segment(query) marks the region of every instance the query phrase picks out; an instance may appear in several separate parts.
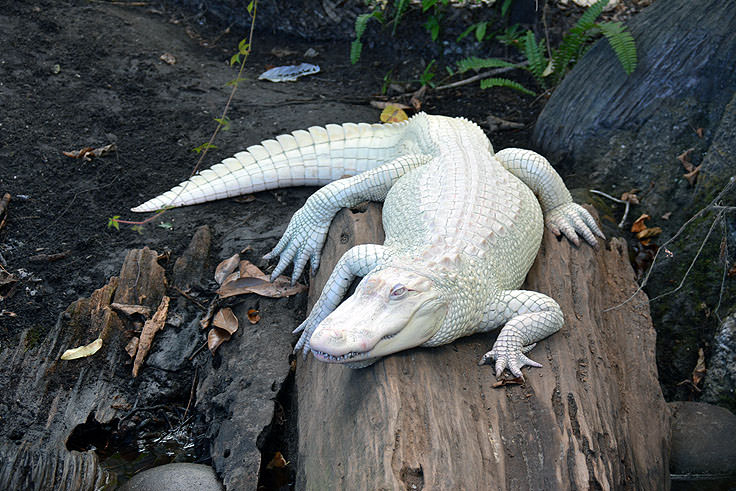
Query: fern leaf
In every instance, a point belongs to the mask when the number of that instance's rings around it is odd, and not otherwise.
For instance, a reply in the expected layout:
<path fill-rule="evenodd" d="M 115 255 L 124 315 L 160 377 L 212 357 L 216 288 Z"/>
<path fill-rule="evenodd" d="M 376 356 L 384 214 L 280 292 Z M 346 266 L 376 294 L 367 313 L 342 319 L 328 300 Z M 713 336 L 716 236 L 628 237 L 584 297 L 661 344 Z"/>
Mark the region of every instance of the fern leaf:
<path fill-rule="evenodd" d="M 350 50 L 350 58 L 351 64 L 356 64 L 359 60 L 361 55 L 362 49 L 362 42 L 357 39 L 351 43 Z"/>
<path fill-rule="evenodd" d="M 505 87 L 513 89 L 531 96 L 535 96 L 537 94 L 518 83 L 514 81 L 508 79 L 502 78 L 489 78 L 481 80 L 480 85 L 481 89 L 487 89 L 493 87 Z"/>
<path fill-rule="evenodd" d="M 542 45 L 538 44 L 532 31 L 527 31 L 523 46 L 524 53 L 529 63 L 528 69 L 541 86 L 543 82 L 544 73 L 548 63 L 543 51 Z"/>
<path fill-rule="evenodd" d="M 365 13 L 357 16 L 355 23 L 355 34 L 357 39 L 360 40 L 366 29 L 368 21 L 375 15 L 372 13 Z"/>
<path fill-rule="evenodd" d="M 630 75 L 635 69 L 638 61 L 636 47 L 633 37 L 629 31 L 619 22 L 606 22 L 599 25 L 601 31 L 608 41 L 616 54 L 626 74 Z"/>
<path fill-rule="evenodd" d="M 589 39 L 590 35 L 589 31 L 596 26 L 595 22 L 602 12 L 609 0 L 600 0 L 588 8 L 578 20 L 574 27 L 564 36 L 562 41 L 553 56 L 553 62 L 555 77 L 554 83 L 558 83 L 564 75 L 567 68 L 570 64 L 576 62 L 579 58 L 586 41 Z"/>
<path fill-rule="evenodd" d="M 502 68 L 515 66 L 515 64 L 496 58 L 480 58 L 472 56 L 461 60 L 457 63 L 459 71 L 463 73 L 470 70 L 476 70 L 476 71 L 487 68 Z"/>
<path fill-rule="evenodd" d="M 395 35 L 401 18 L 409 3 L 409 0 L 398 0 L 396 6 L 395 13 L 393 30 L 392 31 L 392 35 Z"/>

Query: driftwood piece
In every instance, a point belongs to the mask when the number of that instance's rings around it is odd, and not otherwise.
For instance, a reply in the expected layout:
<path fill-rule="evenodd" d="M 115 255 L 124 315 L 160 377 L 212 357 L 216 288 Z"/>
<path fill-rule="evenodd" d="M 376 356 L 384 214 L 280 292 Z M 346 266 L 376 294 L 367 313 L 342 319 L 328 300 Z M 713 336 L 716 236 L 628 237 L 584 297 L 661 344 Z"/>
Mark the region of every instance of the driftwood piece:
<path fill-rule="evenodd" d="M 3 395 L 0 405 L 2 420 L 0 427 L 0 489 L 58 490 L 99 489 L 114 482 L 114 477 L 100 467 L 98 455 L 87 446 L 83 451 L 75 451 L 72 436 L 76 427 L 109 423 L 129 410 L 138 395 L 129 382 L 128 357 L 125 351 L 124 323 L 109 304 L 115 303 L 144 305 L 155 309 L 165 292 L 164 270 L 158 265 L 156 251 L 146 248 L 129 251 L 118 276 L 110 278 L 109 282 L 90 296 L 73 302 L 43 338 L 30 330 L 23 334 L 17 347 L 4 349 L 0 353 L 0 390 Z M 98 337 L 103 340 L 103 347 L 92 356 L 64 362 L 58 358 L 66 349 L 89 343 Z"/>
<path fill-rule="evenodd" d="M 550 295 L 560 303 L 567 321 L 562 331 L 539 343 L 530 356 L 545 365 L 540 369 L 525 369 L 526 383 L 493 389 L 493 368 L 476 366 L 479 359 L 491 346 L 496 334 L 475 335 L 435 349 L 416 349 L 390 356 L 365 369 L 355 370 L 300 358 L 297 371 L 299 447 L 297 489 L 667 489 L 669 450 L 668 412 L 658 384 L 654 357 L 655 339 L 645 295 L 640 293 L 631 303 L 606 313 L 602 311 L 627 297 L 635 286 L 624 242 L 615 238 L 596 252 L 586 245 L 578 249 L 546 232 L 542 248 L 525 286 Z M 368 239 L 372 233 L 361 228 L 367 217 L 352 218 L 343 211 L 333 225 L 315 285 L 320 285 L 340 256 L 332 247 L 343 236 Z"/>

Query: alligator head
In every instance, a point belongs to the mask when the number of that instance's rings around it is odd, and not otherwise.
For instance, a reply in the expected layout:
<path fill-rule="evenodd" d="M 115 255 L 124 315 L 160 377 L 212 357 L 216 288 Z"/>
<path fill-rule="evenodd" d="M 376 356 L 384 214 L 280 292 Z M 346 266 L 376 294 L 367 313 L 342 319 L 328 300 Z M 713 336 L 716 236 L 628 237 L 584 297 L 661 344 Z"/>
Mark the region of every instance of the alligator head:
<path fill-rule="evenodd" d="M 427 341 L 441 328 L 448 310 L 448 304 L 430 276 L 397 267 L 389 267 L 369 274 L 360 282 L 355 292 L 317 326 L 310 340 L 311 351 L 317 359 L 325 362 L 346 364 L 352 368 L 359 368 L 370 365 L 380 357 L 419 346 Z"/>

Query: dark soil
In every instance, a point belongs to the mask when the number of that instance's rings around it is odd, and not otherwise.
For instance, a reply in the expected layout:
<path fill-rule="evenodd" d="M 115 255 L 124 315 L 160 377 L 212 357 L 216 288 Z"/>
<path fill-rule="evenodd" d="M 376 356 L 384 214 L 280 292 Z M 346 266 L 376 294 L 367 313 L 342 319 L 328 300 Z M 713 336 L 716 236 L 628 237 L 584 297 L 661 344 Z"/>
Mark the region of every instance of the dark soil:
<path fill-rule="evenodd" d="M 127 250 L 144 246 L 179 257 L 199 225 L 208 224 L 213 228 L 213 254 L 218 261 L 250 245 L 254 262 L 273 247 L 294 211 L 302 205 L 313 189 L 295 189 L 258 193 L 254 202 L 227 200 L 170 211 L 136 231 L 124 224 L 117 230 L 108 226 L 109 218 L 141 219 L 127 210 L 188 178 L 198 157 L 192 149 L 208 141 L 229 95 L 228 81 L 235 79 L 238 71 L 227 63 L 245 33 L 228 32 L 224 25 L 202 22 L 203 17 L 155 2 L 71 1 L 1 2 L 0 19 L 0 194 L 11 194 L 7 221 L 0 231 L 0 270 L 15 276 L 19 281 L 0 290 L 0 350 L 16 346 L 24 330 L 34 334 L 25 340 L 40 340 L 70 303 L 93 292 L 119 271 Z M 230 129 L 220 135 L 202 165 L 209 166 L 247 146 L 285 132 L 328 123 L 377 121 L 380 111 L 368 105 L 380 92 L 386 73 L 392 69 L 406 79 L 417 78 L 423 67 L 414 53 L 383 56 L 380 49 L 367 50 L 360 64 L 352 66 L 347 57 L 349 42 L 307 41 L 264 31 L 257 31 L 252 52 L 229 113 Z M 506 90 L 482 91 L 475 85 L 429 93 L 421 108 L 428 112 L 468 118 L 482 124 L 489 115 L 526 124 L 524 129 L 490 135 L 496 148 L 529 147 L 530 128 L 544 101 Z M 255 80 L 266 67 L 305 61 L 320 64 L 322 72 L 294 83 L 278 84 Z M 66 157 L 62 152 L 114 144 L 118 150 L 90 161 Z M 232 235 L 228 231 L 248 226 L 252 236 Z M 301 55 L 311 47 L 319 53 L 314 60 L 304 60 Z M 419 84 L 403 82 L 396 90 L 414 91 Z M 296 53 L 280 57 L 271 53 L 274 47 Z M 160 58 L 165 52 L 176 57 L 173 65 Z M 64 253 L 57 261 L 35 256 Z M 287 309 L 305 303 L 279 303 Z"/>

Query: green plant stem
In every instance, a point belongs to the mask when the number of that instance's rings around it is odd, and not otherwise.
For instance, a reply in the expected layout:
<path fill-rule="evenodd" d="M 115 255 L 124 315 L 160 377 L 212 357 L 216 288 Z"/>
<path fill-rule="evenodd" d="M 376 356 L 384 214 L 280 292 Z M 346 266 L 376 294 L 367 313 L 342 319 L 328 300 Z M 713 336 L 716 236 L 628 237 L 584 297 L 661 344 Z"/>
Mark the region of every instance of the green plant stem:
<path fill-rule="evenodd" d="M 200 155 L 189 177 L 191 178 L 198 170 L 209 148 L 213 146 L 214 140 L 222 127 L 238 86 L 238 84 L 234 83 L 222 113 L 215 129 Z M 249 47 L 242 60 L 236 81 L 240 79 L 244 69 L 245 63 L 252 49 L 252 42 L 254 31 L 255 22 L 257 10 L 257 0 L 253 1 L 253 11 L 251 19 L 251 23 L 248 40 Z M 167 209 L 163 209 L 141 221 L 134 221 L 115 219 L 111 220 L 117 223 L 141 226 L 152 221 L 167 211 Z"/>
<path fill-rule="evenodd" d="M 493 69 L 475 75 L 466 79 L 433 88 L 435 90 L 444 90 L 466 85 L 488 77 L 504 73 L 527 66 L 529 62 L 523 62 L 511 67 L 505 67 Z"/>

